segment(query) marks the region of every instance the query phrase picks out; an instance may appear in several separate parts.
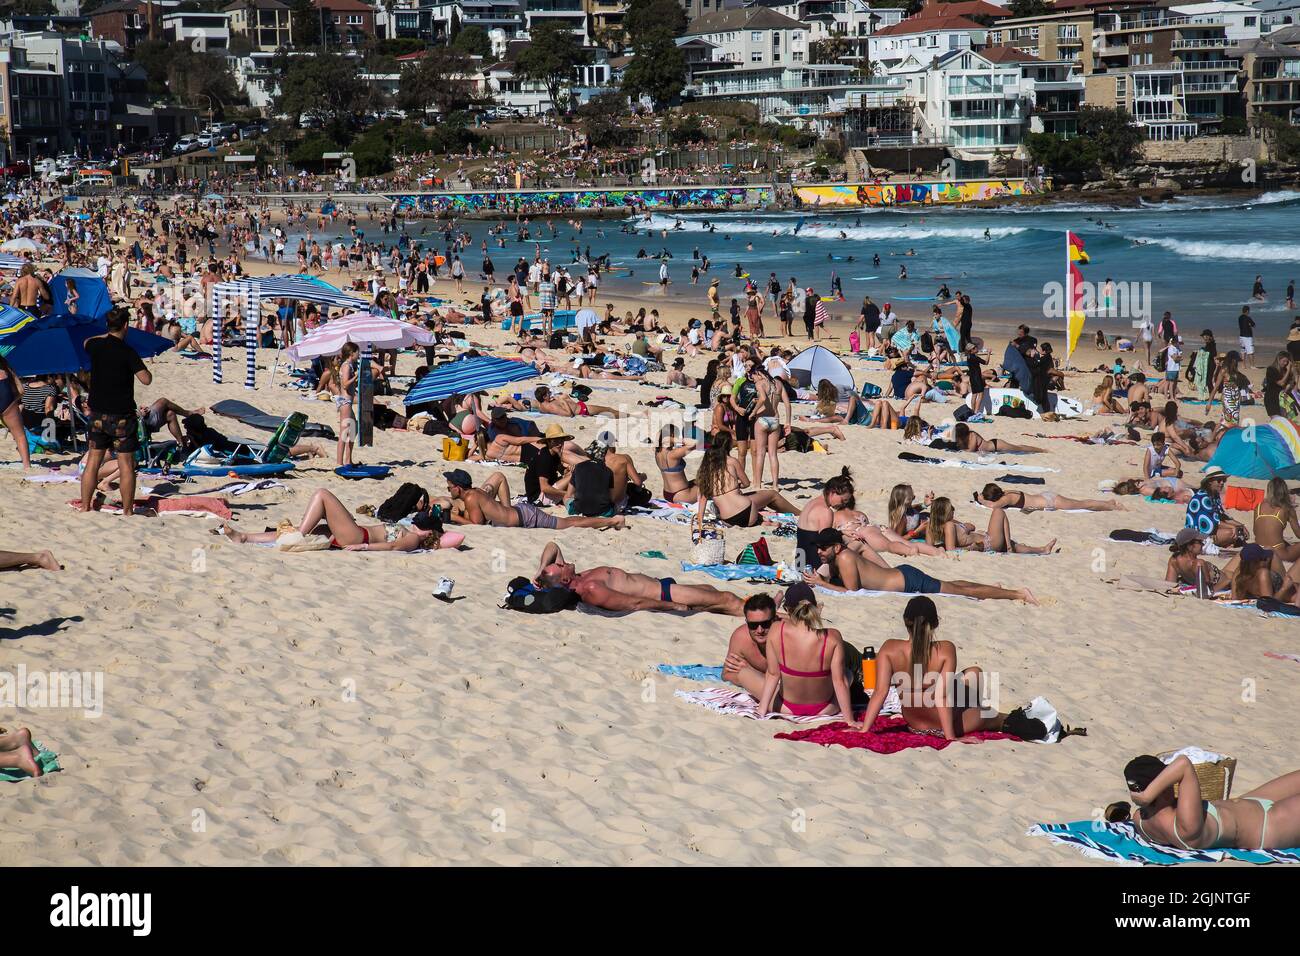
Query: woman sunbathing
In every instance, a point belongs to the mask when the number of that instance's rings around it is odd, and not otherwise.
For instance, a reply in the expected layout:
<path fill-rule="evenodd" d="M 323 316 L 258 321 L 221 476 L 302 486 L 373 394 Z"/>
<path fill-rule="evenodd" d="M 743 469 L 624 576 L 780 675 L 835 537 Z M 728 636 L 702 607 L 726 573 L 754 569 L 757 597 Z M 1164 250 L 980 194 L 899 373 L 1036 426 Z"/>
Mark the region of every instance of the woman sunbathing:
<path fill-rule="evenodd" d="M 1119 500 L 1075 499 L 1047 491 L 1037 494 L 1015 491 L 1006 492 L 994 483 L 988 483 L 980 493 L 975 493 L 974 500 L 985 507 L 996 509 L 1017 508 L 1027 513 L 1033 511 L 1083 510 L 1092 511 L 1119 511 L 1126 510 Z"/>
<path fill-rule="evenodd" d="M 1016 542 L 1011 537 L 1009 520 L 1003 508 L 993 507 L 987 531 L 983 533 L 975 532 L 972 525 L 956 521 L 952 502 L 947 497 L 940 497 L 933 500 L 926 536 L 928 544 L 951 551 L 961 548 L 998 553 L 1033 554 L 1049 554 L 1055 550 L 1056 538 L 1043 546 L 1031 546 Z"/>
<path fill-rule="evenodd" d="M 832 526 L 844 536 L 846 547 L 859 552 L 863 544 L 874 552 L 886 552 L 910 557 L 920 554 L 936 556 L 944 552 L 924 540 L 909 540 L 887 526 L 872 524 L 866 514 L 855 509 L 855 497 L 851 493 L 840 508 L 836 508 Z"/>
<path fill-rule="evenodd" d="M 407 551 L 457 547 L 464 539 L 459 533 L 444 533 L 441 522 L 432 512 L 417 513 L 409 529 L 402 525 L 387 525 L 377 522 L 362 526 L 334 494 L 322 489 L 314 494 L 297 529 L 304 537 L 315 534 L 329 534 L 330 548 L 353 551 Z M 236 544 L 252 544 L 276 541 L 282 531 L 243 533 L 226 523 L 219 531 Z"/>
<path fill-rule="evenodd" d="M 10 732 L 0 727 L 0 767 L 22 770 L 33 777 L 40 777 L 43 772 L 35 758 L 35 752 L 31 742 L 31 732 L 26 728 L 20 728 Z"/>
<path fill-rule="evenodd" d="M 1145 754 L 1130 761 L 1123 771 L 1134 808 L 1124 801 L 1108 806 L 1105 819 L 1112 822 L 1131 820 L 1138 832 L 1152 843 L 1189 850 L 1220 848 L 1253 849 L 1289 848 L 1300 844 L 1300 771 L 1292 771 L 1234 799 L 1203 801 L 1194 765 L 1184 754 L 1165 765 L 1159 758 Z"/>
<path fill-rule="evenodd" d="M 758 705 L 758 715 L 762 717 L 773 711 L 796 716 L 810 716 L 842 714 L 851 729 L 861 729 L 861 725 L 854 723 L 849 685 L 844 672 L 844 646 L 840 630 L 824 627 L 813 590 L 805 583 L 795 583 L 786 590 L 783 604 L 787 617 L 772 628 L 766 641 L 767 667 L 763 689 Z"/>
<path fill-rule="evenodd" d="M 762 524 L 762 510 L 769 509 L 788 514 L 799 514 L 799 509 L 774 490 L 762 489 L 746 495 L 741 489 L 748 483 L 739 464 L 731 458 L 732 440 L 725 432 L 715 438 L 715 442 L 705 454 L 696 476 L 696 485 L 699 490 L 697 519 L 702 523 L 706 507 L 710 501 L 714 504 L 721 520 L 733 526 L 750 527 Z"/>
<path fill-rule="evenodd" d="M 1157 501 L 1172 501 L 1183 504 L 1191 500 L 1194 490 L 1179 478 L 1154 477 L 1146 480 L 1138 479 L 1124 479 L 1115 484 L 1111 492 L 1118 496 L 1141 495 Z"/>
<path fill-rule="evenodd" d="M 865 728 L 871 727 L 883 708 L 892 685 L 898 684 L 902 716 L 912 732 L 958 740 L 970 733 L 1001 730 L 1006 716 L 980 702 L 981 668 L 971 666 L 958 672 L 955 647 L 951 642 L 934 639 L 940 620 L 933 599 L 923 596 L 912 597 L 904 609 L 903 618 L 908 638 L 886 640 L 877 652 L 875 685 L 862 723 Z"/>
<path fill-rule="evenodd" d="M 986 439 L 973 430 L 964 422 L 958 422 L 953 429 L 953 439 L 958 446 L 959 450 L 980 453 L 1040 453 L 1045 450 L 1036 447 L 1015 444 L 1002 439 Z"/>

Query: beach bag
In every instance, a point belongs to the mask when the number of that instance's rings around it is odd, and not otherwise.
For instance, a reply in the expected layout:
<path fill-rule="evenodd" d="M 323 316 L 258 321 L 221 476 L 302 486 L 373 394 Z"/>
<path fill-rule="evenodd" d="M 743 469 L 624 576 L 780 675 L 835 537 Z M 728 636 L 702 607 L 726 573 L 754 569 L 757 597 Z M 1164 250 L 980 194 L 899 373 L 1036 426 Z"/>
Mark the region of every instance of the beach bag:
<path fill-rule="evenodd" d="M 862 398 L 872 399 L 880 397 L 882 393 L 881 387 L 869 382 L 864 382 L 860 394 Z"/>
<path fill-rule="evenodd" d="M 755 565 L 770 566 L 774 564 L 765 537 L 760 537 L 757 541 L 746 546 L 737 556 L 733 563 L 743 565 Z"/>
<path fill-rule="evenodd" d="M 718 524 L 707 516 L 703 529 L 692 527 L 691 534 L 692 547 L 690 563 L 704 565 L 722 564 L 726 562 L 725 532 Z"/>
<path fill-rule="evenodd" d="M 976 414 L 974 410 L 968 406 L 964 405 L 959 405 L 953 412 L 953 418 L 959 422 L 965 422 Z"/>
<path fill-rule="evenodd" d="M 521 576 L 513 579 L 509 582 L 504 601 L 501 607 L 526 613 L 541 614 L 553 613 L 575 607 L 580 602 L 577 593 L 565 587 L 539 587 L 533 582 Z"/>
<path fill-rule="evenodd" d="M 860 339 L 859 334 L 856 330 L 850 333 L 849 338 L 850 350 L 855 353 L 860 350 Z"/>
<path fill-rule="evenodd" d="M 455 437 L 444 437 L 443 442 L 443 458 L 447 461 L 463 461 L 467 460 L 468 454 L 468 443 L 460 440 Z"/>
<path fill-rule="evenodd" d="M 420 486 L 411 482 L 404 482 L 395 493 L 380 505 L 376 513 L 377 518 L 387 524 L 395 523 L 420 510 L 428 504 L 428 492 Z"/>
<path fill-rule="evenodd" d="M 643 508 L 649 505 L 653 497 L 650 491 L 645 486 L 628 484 L 626 498 L 627 502 L 627 508 Z"/>

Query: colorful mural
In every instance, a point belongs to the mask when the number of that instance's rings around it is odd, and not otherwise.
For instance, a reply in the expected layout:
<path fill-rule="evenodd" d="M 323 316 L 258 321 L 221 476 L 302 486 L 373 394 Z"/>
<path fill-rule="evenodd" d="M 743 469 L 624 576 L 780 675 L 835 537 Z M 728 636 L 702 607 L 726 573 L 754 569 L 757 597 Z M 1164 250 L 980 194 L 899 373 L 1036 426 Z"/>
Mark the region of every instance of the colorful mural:
<path fill-rule="evenodd" d="M 879 183 L 853 183 L 829 185 L 798 186 L 794 188 L 795 196 L 806 206 L 875 206 L 920 205 L 971 202 L 1009 196 L 1031 195 L 1044 191 L 1036 181 L 1025 179 L 991 179 L 948 182 Z"/>
<path fill-rule="evenodd" d="M 389 194 L 388 198 L 397 203 L 400 210 L 430 213 L 499 210 L 505 212 L 541 212 L 614 208 L 679 209 L 725 209 L 737 206 L 760 206 L 768 204 L 773 197 L 769 186 L 737 187 L 680 187 L 668 189 L 641 189 L 529 190 L 486 192 L 440 192 Z"/>

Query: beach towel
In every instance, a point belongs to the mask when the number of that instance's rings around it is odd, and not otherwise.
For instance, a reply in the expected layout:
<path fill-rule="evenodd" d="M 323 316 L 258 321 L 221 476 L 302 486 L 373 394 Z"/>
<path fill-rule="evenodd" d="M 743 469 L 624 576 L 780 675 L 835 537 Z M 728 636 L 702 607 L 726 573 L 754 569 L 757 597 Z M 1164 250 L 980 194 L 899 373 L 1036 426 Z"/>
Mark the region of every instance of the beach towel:
<path fill-rule="evenodd" d="M 1032 473 L 1055 473 L 1060 470 L 1048 467 L 1028 465 L 1022 465 L 1006 462 L 998 462 L 990 458 L 971 461 L 966 461 L 954 459 L 943 459 L 923 456 L 908 452 L 901 452 L 897 455 L 899 460 L 911 463 L 933 465 L 944 467 L 983 470 L 1012 469 L 1010 470 Z"/>
<path fill-rule="evenodd" d="M 151 496 L 146 498 L 135 499 L 135 509 L 152 509 L 160 514 L 169 513 L 197 517 L 215 516 L 225 520 L 231 520 L 233 513 L 224 499 L 218 497 L 196 496 L 185 496 L 165 497 Z M 121 514 L 123 510 L 120 502 L 94 504 L 94 510 L 112 514 Z M 80 500 L 71 500 L 67 503 L 74 508 L 80 508 Z"/>
<path fill-rule="evenodd" d="M 674 676 L 696 681 L 722 681 L 723 668 L 719 666 L 712 666 L 693 664 L 686 665 L 658 664 L 657 669 L 661 672 L 670 676 Z"/>
<path fill-rule="evenodd" d="M 1252 512 L 1264 499 L 1264 489 L 1228 485 L 1221 496 L 1224 509 Z"/>
<path fill-rule="evenodd" d="M 1029 476 L 1022 476 L 1007 474 L 994 479 L 995 482 L 1028 485 L 1045 485 L 1046 480 L 1042 478 Z"/>
<path fill-rule="evenodd" d="M 1106 860 L 1129 866 L 1150 865 L 1173 865 L 1192 862 L 1212 863 L 1233 860 L 1257 864 L 1286 863 L 1300 863 L 1300 848 L 1260 850 L 1218 849 L 1185 849 L 1161 846 L 1150 842 L 1137 832 L 1131 822 L 1109 823 L 1090 821 L 1078 821 L 1064 824 L 1036 824 L 1027 829 L 1027 835 L 1046 837 L 1054 843 L 1070 846 L 1090 858 Z"/>
<path fill-rule="evenodd" d="M 1293 662 L 1300 663 L 1300 655 L 1287 654 L 1272 652 L 1264 652 L 1264 656 L 1274 659 L 1281 660 L 1288 660 Z"/>
<path fill-rule="evenodd" d="M 257 480 L 240 482 L 240 481 L 231 482 L 214 489 L 196 492 L 197 495 L 229 494 L 237 497 L 255 492 L 288 487 L 283 482 L 272 479 Z"/>
<path fill-rule="evenodd" d="M 758 719 L 758 701 L 742 689 L 731 687 L 710 687 L 695 691 L 675 691 L 674 696 L 688 702 L 722 714 L 743 717 L 749 719 Z M 822 716 L 798 716 L 786 714 L 770 713 L 761 719 L 778 719 L 798 723 L 821 723 L 829 720 L 842 722 L 842 717 L 838 714 Z M 891 687 L 881 714 L 898 714 L 901 709 L 896 688 Z"/>
<path fill-rule="evenodd" d="M 923 748 L 941 750 L 956 742 L 931 734 L 911 732 L 902 716 L 881 717 L 874 722 L 870 731 L 852 731 L 842 722 L 807 730 L 777 734 L 775 738 L 814 743 L 825 746 L 838 745 L 851 749 L 866 749 L 878 754 L 891 754 L 910 749 Z M 1008 740 L 1019 741 L 1018 737 L 1003 733 L 982 731 L 967 735 L 962 739 L 984 741 Z"/>
<path fill-rule="evenodd" d="M 780 570 L 775 566 L 767 566 L 751 564 L 693 564 L 682 561 L 681 568 L 683 572 L 698 571 L 721 580 L 743 580 L 757 578 L 772 581 L 780 580 Z"/>
<path fill-rule="evenodd" d="M 43 774 L 54 772 L 62 769 L 58 762 L 57 755 L 39 742 L 33 739 L 32 744 L 35 759 Z M 0 780 L 7 782 L 15 782 L 31 778 L 27 772 L 16 768 L 0 768 Z"/>

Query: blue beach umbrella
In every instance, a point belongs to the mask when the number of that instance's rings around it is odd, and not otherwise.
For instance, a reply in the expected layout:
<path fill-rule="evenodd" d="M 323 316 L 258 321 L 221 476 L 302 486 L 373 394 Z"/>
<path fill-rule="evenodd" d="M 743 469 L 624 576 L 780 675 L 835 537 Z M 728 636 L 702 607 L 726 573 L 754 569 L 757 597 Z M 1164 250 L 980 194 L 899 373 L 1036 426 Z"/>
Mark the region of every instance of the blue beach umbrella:
<path fill-rule="evenodd" d="M 408 406 L 436 401 L 455 395 L 464 395 L 499 387 L 514 382 L 534 378 L 540 374 L 535 367 L 527 363 L 488 356 L 481 356 L 453 361 L 431 371 L 412 387 L 404 402 Z"/>
<path fill-rule="evenodd" d="M 0 310 L 0 353 L 21 377 L 48 374 L 66 374 L 90 369 L 90 359 L 84 348 L 85 340 L 107 332 L 106 321 L 79 315 L 57 315 L 32 317 L 21 311 L 7 306 Z M 173 344 L 169 339 L 137 329 L 127 329 L 126 343 L 144 358 L 153 357 L 172 348 Z"/>

